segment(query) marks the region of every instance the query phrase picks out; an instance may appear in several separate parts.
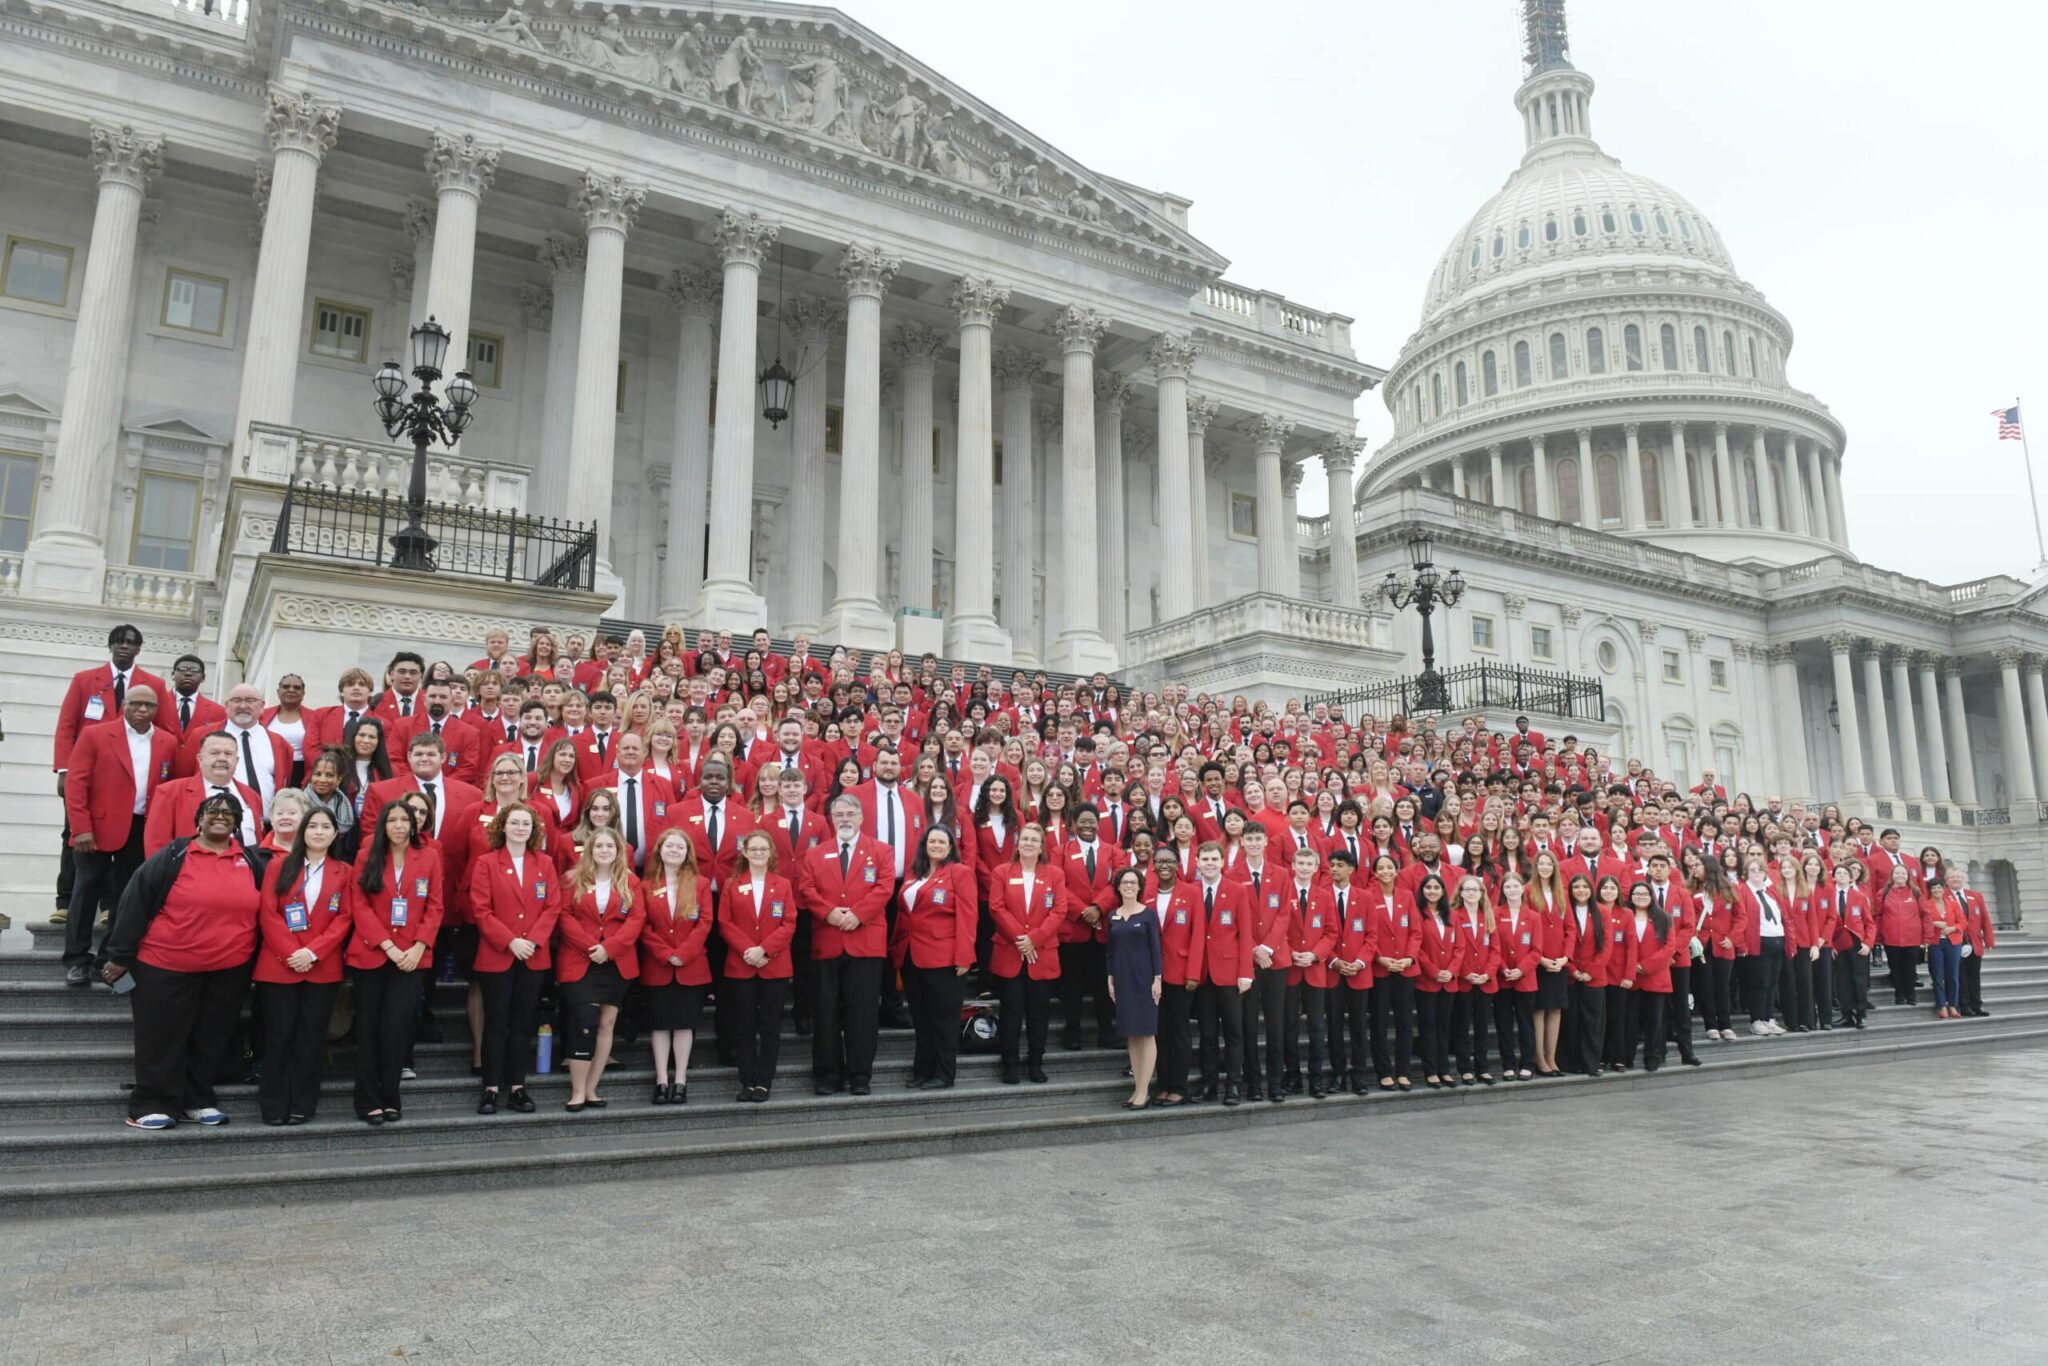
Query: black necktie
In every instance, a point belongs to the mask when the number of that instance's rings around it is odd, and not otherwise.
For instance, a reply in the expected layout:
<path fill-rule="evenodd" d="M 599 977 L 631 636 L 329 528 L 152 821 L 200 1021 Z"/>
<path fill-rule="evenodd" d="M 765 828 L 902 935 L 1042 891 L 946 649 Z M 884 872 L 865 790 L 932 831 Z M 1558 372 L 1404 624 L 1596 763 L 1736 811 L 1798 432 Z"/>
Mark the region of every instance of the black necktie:
<path fill-rule="evenodd" d="M 441 734 L 442 721 L 435 720 L 431 722 L 432 733 L 438 738 Z"/>
<path fill-rule="evenodd" d="M 850 868 L 851 845 L 842 841 L 839 854 L 839 861 L 842 883 L 847 876 Z"/>
<path fill-rule="evenodd" d="M 1306 912 L 1308 896 L 1308 891 L 1304 888 L 1298 888 L 1298 903 L 1299 909 L 1304 915 Z"/>
<path fill-rule="evenodd" d="M 360 717 L 360 713 L 351 709 L 347 713 L 344 731 L 349 727 L 353 726 Z"/>
<path fill-rule="evenodd" d="M 1214 913 L 1214 885 L 1205 884 L 1204 898 L 1205 902 L 1205 915 L 1213 920 Z"/>
<path fill-rule="evenodd" d="M 1087 875 L 1091 883 L 1095 880 L 1097 867 L 1095 846 L 1091 844 L 1087 848 L 1085 852 Z"/>
<path fill-rule="evenodd" d="M 437 832 L 440 816 L 440 811 L 435 782 L 429 781 L 421 783 L 421 789 L 428 798 L 433 812 L 432 820 L 435 828 L 429 831 L 430 835 Z"/>
<path fill-rule="evenodd" d="M 1258 901 L 1262 896 L 1262 876 L 1259 872 L 1254 871 L 1251 876 L 1254 888 L 1254 902 Z"/>
<path fill-rule="evenodd" d="M 1339 914 L 1340 921 L 1346 913 L 1346 893 L 1340 889 L 1336 893 L 1336 908 Z"/>
<path fill-rule="evenodd" d="M 125 704 L 126 685 L 125 674 L 116 671 L 113 678 L 113 691 L 116 703 L 117 712 L 124 708 Z"/>
<path fill-rule="evenodd" d="M 608 761 L 607 750 L 607 733 L 598 733 L 596 739 L 596 746 L 600 762 L 603 763 Z"/>
<path fill-rule="evenodd" d="M 261 790 L 254 759 L 249 730 L 243 729 L 240 734 L 240 739 L 246 774 L 246 780 L 249 787 L 260 794 Z"/>
<path fill-rule="evenodd" d="M 180 696 L 180 725 L 181 731 L 190 729 L 192 714 L 192 702 L 190 696 Z"/>
<path fill-rule="evenodd" d="M 412 713 L 412 700 L 409 696 L 401 699 L 401 715 L 409 718 Z"/>
<path fill-rule="evenodd" d="M 801 828 L 801 809 L 790 809 L 788 817 L 788 826 L 791 849 L 793 855 L 800 852 L 798 848 Z"/>
<path fill-rule="evenodd" d="M 1838 891 L 1838 918 L 1846 919 L 1846 892 Z"/>
<path fill-rule="evenodd" d="M 715 861 L 720 839 L 719 820 L 720 807 L 715 805 L 707 805 L 706 810 L 709 845 Z"/>
<path fill-rule="evenodd" d="M 639 802 L 637 796 L 637 778 L 629 775 L 625 780 L 626 785 L 625 808 L 626 817 L 625 826 L 627 843 L 636 852 L 640 843 L 639 828 Z"/>
<path fill-rule="evenodd" d="M 896 802 L 894 789 L 885 789 L 883 795 L 887 812 L 886 842 L 894 849 L 897 842 Z"/>
<path fill-rule="evenodd" d="M 535 771 L 537 764 L 537 746 L 529 743 L 526 747 L 526 770 L 529 774 Z"/>

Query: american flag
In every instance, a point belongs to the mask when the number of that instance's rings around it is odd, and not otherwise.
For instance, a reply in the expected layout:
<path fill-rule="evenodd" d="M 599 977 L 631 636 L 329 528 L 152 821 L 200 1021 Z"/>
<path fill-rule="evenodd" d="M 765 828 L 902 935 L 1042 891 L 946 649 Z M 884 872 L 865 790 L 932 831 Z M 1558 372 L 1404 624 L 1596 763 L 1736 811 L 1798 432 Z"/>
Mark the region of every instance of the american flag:
<path fill-rule="evenodd" d="M 1993 410 L 1992 414 L 1998 421 L 1998 439 L 2024 440 L 2019 407 L 2015 406 Z"/>

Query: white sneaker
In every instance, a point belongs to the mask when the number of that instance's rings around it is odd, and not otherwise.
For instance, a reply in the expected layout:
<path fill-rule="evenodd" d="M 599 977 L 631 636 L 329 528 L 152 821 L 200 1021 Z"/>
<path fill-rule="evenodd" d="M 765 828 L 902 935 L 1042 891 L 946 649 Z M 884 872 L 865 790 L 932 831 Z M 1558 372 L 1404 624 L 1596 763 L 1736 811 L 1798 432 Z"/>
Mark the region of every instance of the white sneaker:
<path fill-rule="evenodd" d="M 200 1109 L 185 1112 L 185 1119 L 210 1127 L 223 1125 L 229 1122 L 229 1116 L 218 1108 L 205 1107 Z"/>
<path fill-rule="evenodd" d="M 1758 1020 L 1752 1022 L 1751 1031 L 1754 1036 L 1767 1037 L 1772 1031 L 1770 1026 L 1766 1021 Z"/>
<path fill-rule="evenodd" d="M 1779 1024 L 1772 1020 L 1769 1024 L 1770 1033 L 1775 1036 L 1787 1034 L 1788 1030 L 1784 1026 Z"/>
<path fill-rule="evenodd" d="M 414 1069 L 410 1067 L 405 1067 L 401 1069 L 401 1079 L 404 1081 L 412 1081 L 417 1080 L 417 1075 Z"/>
<path fill-rule="evenodd" d="M 154 1131 L 167 1130 L 175 1127 L 176 1121 L 171 1115 L 163 1113 L 152 1113 L 139 1118 L 130 1117 L 125 1120 L 127 1127 Z"/>

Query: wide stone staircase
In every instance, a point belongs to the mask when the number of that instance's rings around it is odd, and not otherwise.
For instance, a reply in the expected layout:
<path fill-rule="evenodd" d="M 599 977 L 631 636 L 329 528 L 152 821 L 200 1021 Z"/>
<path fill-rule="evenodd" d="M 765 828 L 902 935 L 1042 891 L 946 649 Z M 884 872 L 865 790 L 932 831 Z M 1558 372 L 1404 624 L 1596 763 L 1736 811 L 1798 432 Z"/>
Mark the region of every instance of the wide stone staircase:
<path fill-rule="evenodd" d="M 710 1029 L 700 1032 L 686 1107 L 652 1107 L 646 1096 L 653 1077 L 644 1044 L 622 1046 L 604 1084 L 608 1109 L 566 1114 L 567 1075 L 559 1070 L 530 1084 L 538 1112 L 478 1117 L 460 984 L 434 984 L 435 1017 L 449 1041 L 418 1046 L 401 1125 L 371 1129 L 354 1119 L 350 1106 L 352 1048 L 332 1048 L 319 1116 L 304 1127 L 262 1126 L 249 1084 L 222 1088 L 231 1125 L 146 1134 L 122 1126 L 133 1041 L 128 1004 L 103 987 L 67 989 L 60 978 L 61 927 L 37 924 L 29 950 L 0 953 L 0 1215 L 264 1203 L 718 1172 L 1121 1137 L 1150 1138 L 1217 1127 L 1321 1119 L 1363 1119 L 1391 1108 L 1550 1098 L 1564 1104 L 1591 1089 L 1694 1085 L 1781 1070 L 1870 1062 L 1963 1049 L 2032 1046 L 2048 1041 L 2048 944 L 2014 933 L 1987 959 L 1983 975 L 1988 1019 L 1935 1021 L 1930 1007 L 1894 1008 L 1880 980 L 1868 1029 L 1698 1045 L 1707 1066 L 1617 1077 L 1524 1082 L 1448 1092 L 1290 1098 L 1288 1103 L 1125 1112 L 1122 1051 L 1053 1052 L 1048 1085 L 1001 1086 L 993 1056 L 962 1056 L 959 1085 L 951 1091 L 909 1091 L 910 1032 L 884 1030 L 872 1096 L 816 1098 L 808 1081 L 809 1040 L 786 1030 L 776 1097 L 767 1105 L 735 1104 L 732 1069 L 718 1066 Z"/>

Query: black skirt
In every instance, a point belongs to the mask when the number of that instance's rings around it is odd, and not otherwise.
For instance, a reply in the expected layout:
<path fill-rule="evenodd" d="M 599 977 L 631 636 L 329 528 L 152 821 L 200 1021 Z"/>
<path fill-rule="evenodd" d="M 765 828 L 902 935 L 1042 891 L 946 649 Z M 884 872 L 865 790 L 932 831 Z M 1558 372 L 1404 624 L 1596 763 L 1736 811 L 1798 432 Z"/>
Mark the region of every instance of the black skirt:
<path fill-rule="evenodd" d="M 1535 1006 L 1535 1010 L 1563 1010 L 1568 1003 L 1569 985 L 1568 973 L 1562 969 L 1553 971 L 1539 967 Z"/>
<path fill-rule="evenodd" d="M 701 1025 L 704 1004 L 708 990 L 707 986 L 673 983 L 667 986 L 643 987 L 648 1009 L 648 1029 L 654 1031 L 697 1030 Z"/>
<path fill-rule="evenodd" d="M 616 1006 L 622 1003 L 628 985 L 622 976 L 616 963 L 590 964 L 582 978 L 575 982 L 562 984 L 561 990 L 567 1003 L 572 1007 L 587 1005 Z"/>

